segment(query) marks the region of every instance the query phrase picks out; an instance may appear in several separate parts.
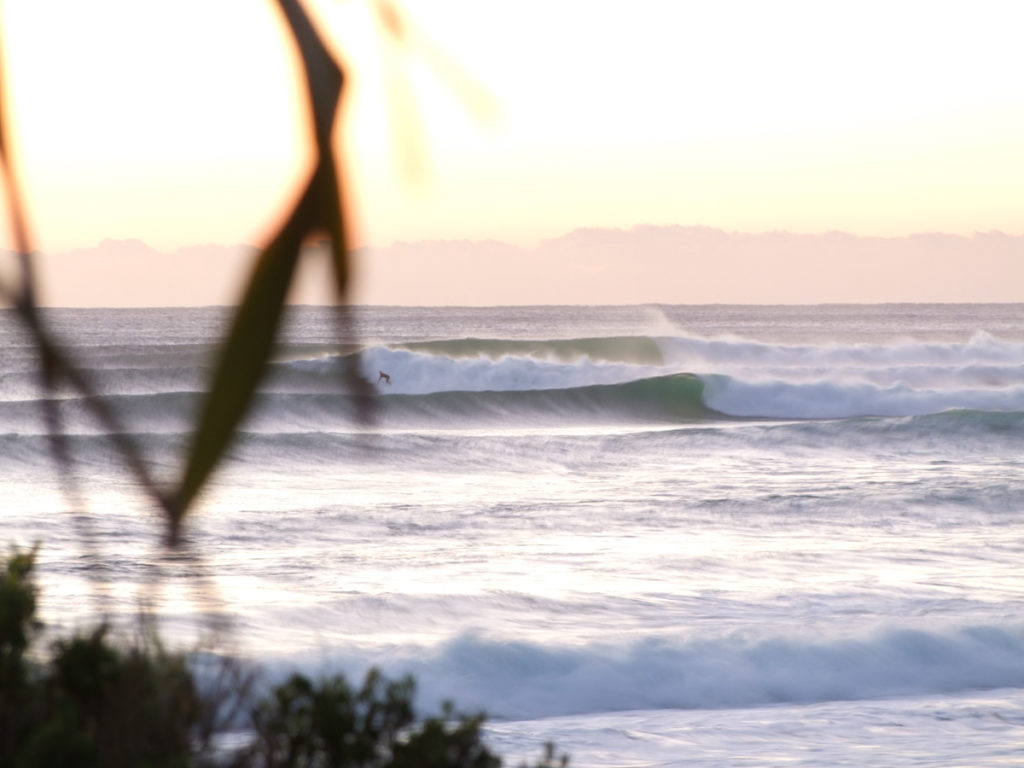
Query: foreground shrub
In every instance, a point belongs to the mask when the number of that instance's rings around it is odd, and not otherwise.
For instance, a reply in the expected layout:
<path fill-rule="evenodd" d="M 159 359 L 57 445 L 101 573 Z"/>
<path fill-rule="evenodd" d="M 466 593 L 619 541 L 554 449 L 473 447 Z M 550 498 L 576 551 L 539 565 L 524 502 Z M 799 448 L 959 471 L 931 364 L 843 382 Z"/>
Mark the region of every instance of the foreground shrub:
<path fill-rule="evenodd" d="M 0 765 L 16 767 L 56 766 L 169 767 L 195 765 L 194 746 L 206 718 L 207 703 L 199 697 L 183 656 L 139 648 L 121 649 L 108 640 L 106 627 L 55 642 L 49 659 L 33 661 L 32 641 L 37 637 L 40 626 L 35 620 L 36 588 L 31 577 L 35 552 L 14 554 L 7 562 L 0 588 Z"/>
<path fill-rule="evenodd" d="M 447 766 L 470 768 L 497 768 L 502 762 L 480 742 L 481 717 L 457 717 L 449 704 L 443 716 L 416 723 L 412 703 L 414 684 L 410 676 L 398 681 L 387 681 L 375 670 L 370 670 L 360 690 L 355 691 L 343 677 L 335 677 L 314 685 L 307 677 L 296 675 L 274 690 L 272 696 L 261 703 L 254 712 L 254 722 L 258 736 L 259 764 L 272 768 L 295 768 L 314 765 L 345 767 L 353 766 L 443 768 Z"/>
<path fill-rule="evenodd" d="M 502 761 L 481 742 L 482 715 L 462 716 L 448 703 L 441 716 L 418 721 L 412 704 L 416 685 L 410 676 L 393 682 L 371 669 L 358 691 L 341 676 L 315 682 L 297 673 L 254 704 L 250 694 L 252 678 L 228 662 L 215 682 L 200 690 L 184 655 L 167 653 L 160 646 L 121 648 L 109 639 L 106 627 L 54 643 L 48 658 L 36 658 L 31 647 L 41 628 L 35 617 L 37 590 L 32 577 L 35 553 L 13 553 L 0 577 L 0 766 L 14 768 L 76 767 L 87 768 L 197 768 L 216 765 L 226 768 L 498 768 Z M 254 737 L 237 750 L 217 749 L 216 743 L 241 722 Z M 537 768 L 552 768 L 556 763 L 551 745 Z"/>

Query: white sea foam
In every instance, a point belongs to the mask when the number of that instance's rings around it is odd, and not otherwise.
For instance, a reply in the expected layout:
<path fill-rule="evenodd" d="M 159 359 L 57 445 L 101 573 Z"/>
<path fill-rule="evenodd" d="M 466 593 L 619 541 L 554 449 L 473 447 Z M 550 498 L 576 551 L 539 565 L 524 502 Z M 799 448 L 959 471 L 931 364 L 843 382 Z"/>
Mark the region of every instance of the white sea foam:
<path fill-rule="evenodd" d="M 802 382 L 772 381 L 748 382 L 724 377 L 713 376 L 705 378 L 705 403 L 712 409 L 731 416 L 785 418 L 838 418 L 864 416 L 912 416 L 957 409 L 988 411 L 1024 411 L 1024 385 L 1012 387 L 961 389 L 919 389 L 903 384 L 880 386 L 865 382 L 840 382 L 832 381 Z"/>
<path fill-rule="evenodd" d="M 391 385 L 380 385 L 381 394 L 423 394 L 447 391 L 515 391 L 557 389 L 624 382 L 662 373 L 658 367 L 601 362 L 585 359 L 572 363 L 564 363 L 528 356 L 507 356 L 494 360 L 482 357 L 459 358 L 375 347 L 364 353 L 361 363 L 365 378 L 377 381 L 379 370 L 391 375 Z"/>
<path fill-rule="evenodd" d="M 882 344 L 829 342 L 824 344 L 785 344 L 754 341 L 736 337 L 673 337 L 660 339 L 666 358 L 671 363 L 703 368 L 708 367 L 728 370 L 735 366 L 778 366 L 795 369 L 818 368 L 869 369 L 926 365 L 947 367 L 977 364 L 1002 364 L 1017 366 L 1024 357 L 1024 343 L 997 339 L 987 332 L 979 331 L 966 342 L 924 342 L 911 340 Z"/>

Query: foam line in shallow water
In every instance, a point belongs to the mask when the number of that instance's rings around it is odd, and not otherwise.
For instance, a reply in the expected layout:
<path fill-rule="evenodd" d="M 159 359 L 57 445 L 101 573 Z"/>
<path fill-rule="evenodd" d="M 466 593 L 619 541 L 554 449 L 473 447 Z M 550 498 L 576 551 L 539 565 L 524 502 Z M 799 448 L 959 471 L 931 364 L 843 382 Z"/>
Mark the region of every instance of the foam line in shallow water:
<path fill-rule="evenodd" d="M 411 670 L 419 682 L 422 701 L 431 708 L 452 695 L 464 708 L 482 708 L 496 718 L 523 719 L 630 710 L 738 708 L 782 703 L 799 704 L 833 701 L 851 701 L 1024 686 L 1024 627 L 971 626 L 943 631 L 891 630 L 856 639 L 810 640 L 767 638 L 752 642 L 735 639 L 681 641 L 653 637 L 626 645 L 596 644 L 561 648 L 464 635 L 433 651 L 401 653 L 374 661 L 394 673 Z M 341 664 L 354 673 L 360 661 Z"/>

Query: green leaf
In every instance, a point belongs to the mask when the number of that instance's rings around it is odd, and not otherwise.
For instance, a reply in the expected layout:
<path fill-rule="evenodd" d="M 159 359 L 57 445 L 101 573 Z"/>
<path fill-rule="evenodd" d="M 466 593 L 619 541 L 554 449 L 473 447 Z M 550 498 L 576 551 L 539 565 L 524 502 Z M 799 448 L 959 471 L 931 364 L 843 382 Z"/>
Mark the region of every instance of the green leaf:
<path fill-rule="evenodd" d="M 303 62 L 311 105 L 313 129 L 318 152 L 316 225 L 327 231 L 330 237 L 337 295 L 342 300 L 347 292 L 349 273 L 349 242 L 339 190 L 338 175 L 331 139 L 344 81 L 343 72 L 320 38 L 310 20 L 297 0 L 278 0 L 299 49 Z"/>
<path fill-rule="evenodd" d="M 343 83 L 342 71 L 321 40 L 310 20 L 297 0 L 278 0 L 301 54 L 312 108 L 313 125 L 317 145 L 323 155 L 330 146 L 330 139 Z"/>
<path fill-rule="evenodd" d="M 278 0 L 301 54 L 309 91 L 312 125 L 318 152 L 317 167 L 295 209 L 277 236 L 259 257 L 225 343 L 188 452 L 182 478 L 172 504 L 170 542 L 177 542 L 182 519 L 225 453 L 249 407 L 267 363 L 303 242 L 317 230 L 326 230 L 331 240 L 336 285 L 339 298 L 343 300 L 348 282 L 348 248 L 331 139 L 344 79 L 342 71 L 323 43 L 298 0 Z"/>
<path fill-rule="evenodd" d="M 249 406 L 270 354 L 290 282 L 294 273 L 304 235 L 309 227 L 314 186 L 313 181 L 278 235 L 260 255 L 221 351 L 214 378 L 206 397 L 188 455 L 182 479 L 172 507 L 172 542 L 176 540 L 178 525 L 192 502 L 224 454 Z"/>

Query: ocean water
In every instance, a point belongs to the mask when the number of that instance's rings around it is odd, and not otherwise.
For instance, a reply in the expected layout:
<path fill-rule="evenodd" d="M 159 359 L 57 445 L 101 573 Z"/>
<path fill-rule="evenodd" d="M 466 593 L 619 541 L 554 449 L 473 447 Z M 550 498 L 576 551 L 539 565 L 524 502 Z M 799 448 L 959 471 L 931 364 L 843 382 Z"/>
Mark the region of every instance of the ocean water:
<path fill-rule="evenodd" d="M 44 620 L 51 626 L 82 626 L 101 613 L 129 626 L 141 595 L 157 607 L 165 634 L 185 645 L 203 633 L 210 615 L 231 618 L 227 646 L 271 670 L 360 675 L 370 665 L 416 676 L 423 709 L 452 697 L 462 710 L 489 712 L 488 741 L 512 763 L 537 756 L 551 739 L 579 766 L 1006 766 L 1024 762 L 1024 305 L 883 305 L 786 307 L 725 306 L 458 308 L 357 308 L 344 338 L 329 309 L 293 309 L 253 417 L 188 524 L 194 558 L 164 556 L 157 517 L 74 392 L 58 396 L 73 463 L 70 474 L 54 467 L 42 419 L 32 350 L 9 312 L 0 317 L 0 477 L 5 541 L 25 545 L 39 541 Z M 46 316 L 103 391 L 162 479 L 176 476 L 224 309 L 53 310 Z M 384 372 L 369 423 L 337 383 L 354 350 L 369 381 Z M 187 573 L 205 574 L 201 592 Z"/>

